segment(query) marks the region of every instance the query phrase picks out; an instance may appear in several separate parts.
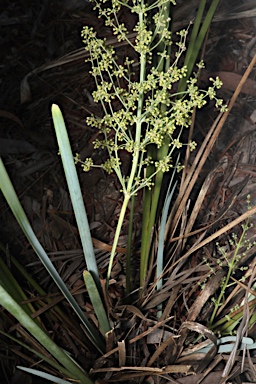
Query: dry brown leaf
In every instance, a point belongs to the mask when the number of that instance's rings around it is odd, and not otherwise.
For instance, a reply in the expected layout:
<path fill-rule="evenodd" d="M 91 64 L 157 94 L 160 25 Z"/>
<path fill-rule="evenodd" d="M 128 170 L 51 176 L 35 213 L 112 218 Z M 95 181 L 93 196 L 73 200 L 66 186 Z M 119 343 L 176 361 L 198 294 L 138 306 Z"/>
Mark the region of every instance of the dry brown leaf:
<path fill-rule="evenodd" d="M 198 316 L 202 310 L 203 307 L 209 298 L 209 297 L 213 295 L 218 288 L 219 288 L 221 279 L 225 276 L 226 272 L 225 273 L 224 269 L 219 269 L 216 273 L 215 275 L 211 276 L 211 278 L 209 279 L 201 293 L 196 299 L 190 309 L 188 315 L 187 320 L 190 321 L 195 321 Z"/>
<path fill-rule="evenodd" d="M 182 212 L 183 212 L 188 200 L 190 192 L 191 192 L 200 172 L 225 122 L 230 112 L 233 107 L 236 100 L 248 78 L 256 62 L 256 54 L 252 60 L 241 79 L 229 103 L 228 107 L 229 109 L 217 118 L 212 126 L 203 143 L 197 154 L 189 174 L 184 182 L 181 190 L 167 223 L 167 228 L 170 228 L 171 237 L 173 237 L 174 232 L 179 222 Z"/>
<path fill-rule="evenodd" d="M 117 343 L 118 345 L 118 351 L 119 361 L 119 365 L 120 367 L 125 365 L 126 361 L 126 349 L 125 342 L 123 339 L 122 341 Z"/>
<path fill-rule="evenodd" d="M 222 371 L 215 371 L 217 372 L 212 372 L 203 379 L 204 380 L 200 381 L 203 375 L 204 374 L 200 374 L 192 375 L 178 379 L 178 383 L 183 384 L 196 384 L 199 382 L 199 380 L 201 384 L 219 384 L 221 379 Z"/>

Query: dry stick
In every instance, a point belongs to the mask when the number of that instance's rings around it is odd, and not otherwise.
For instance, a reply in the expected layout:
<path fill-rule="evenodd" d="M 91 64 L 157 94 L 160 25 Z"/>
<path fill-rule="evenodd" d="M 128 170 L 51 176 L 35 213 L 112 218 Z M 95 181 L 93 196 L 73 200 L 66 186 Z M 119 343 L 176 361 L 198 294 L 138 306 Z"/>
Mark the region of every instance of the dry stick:
<path fill-rule="evenodd" d="M 189 174 L 188 179 L 187 188 L 178 208 L 173 220 L 175 228 L 179 220 L 182 212 L 184 208 L 185 203 L 195 183 L 199 173 L 201 170 L 218 136 L 220 131 L 224 124 L 242 88 L 254 66 L 256 62 L 256 55 L 255 55 L 240 81 L 230 101 L 227 112 L 223 113 L 216 127 L 216 128 L 211 137 L 208 144 L 204 142 L 203 144 L 206 148 L 204 153 L 200 153 L 201 158 L 197 167 L 192 177 Z M 195 164 L 198 159 L 198 155 L 195 160 Z M 208 134 L 205 140 L 208 141 Z M 196 247 L 200 248 L 200 244 Z M 192 170 L 193 173 L 195 167 Z"/>
<path fill-rule="evenodd" d="M 184 255 L 178 260 L 172 264 L 172 265 L 167 272 L 169 271 L 176 265 L 181 261 L 185 259 L 197 250 L 201 248 L 212 241 L 213 240 L 217 238 L 224 233 L 225 233 L 249 217 L 255 214 L 256 214 L 256 206 L 255 206 L 249 210 L 236 219 L 231 222 L 210 236 L 198 244 L 194 247 L 193 247 Z"/>
<path fill-rule="evenodd" d="M 185 205 L 197 179 L 198 175 L 202 168 L 218 135 L 222 125 L 220 125 L 221 118 L 223 117 L 223 114 L 220 114 L 215 121 L 206 137 L 197 154 L 190 170 L 183 184 L 179 195 L 177 199 L 177 203 L 175 204 L 172 212 L 168 220 L 167 226 L 167 230 L 171 227 L 171 239 L 177 226 Z M 175 216 L 173 217 L 175 211 L 176 210 Z M 171 221 L 173 224 L 171 226 Z"/>

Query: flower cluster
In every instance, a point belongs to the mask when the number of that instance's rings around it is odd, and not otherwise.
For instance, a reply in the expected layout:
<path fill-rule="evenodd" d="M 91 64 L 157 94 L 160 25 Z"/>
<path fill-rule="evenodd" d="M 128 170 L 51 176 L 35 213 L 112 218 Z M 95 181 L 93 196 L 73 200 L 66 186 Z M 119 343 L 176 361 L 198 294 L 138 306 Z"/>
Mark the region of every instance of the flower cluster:
<path fill-rule="evenodd" d="M 101 166 L 109 173 L 116 172 L 122 185 L 123 190 L 132 193 L 145 186 L 152 187 L 153 176 L 148 180 L 142 177 L 145 173 L 146 166 L 154 164 L 155 169 L 154 176 L 158 171 L 167 172 L 171 167 L 172 153 L 175 148 L 181 148 L 184 144 L 179 139 L 182 130 L 190 126 L 193 112 L 195 108 L 202 108 L 206 103 L 208 99 L 216 99 L 216 106 L 224 110 L 225 106 L 216 97 L 216 90 L 222 85 L 219 79 L 212 79 L 212 86 L 206 91 L 199 90 L 196 76 L 188 80 L 186 91 L 182 94 L 177 94 L 177 83 L 186 76 L 187 67 L 178 65 L 178 60 L 185 48 L 186 31 L 179 31 L 180 39 L 177 44 L 177 52 L 172 65 L 167 69 L 161 70 L 160 65 L 161 60 L 169 59 L 168 48 L 172 43 L 172 36 L 169 30 L 170 19 L 165 15 L 167 0 L 157 0 L 149 5 L 140 0 L 126 1 L 112 0 L 111 8 L 106 8 L 104 0 L 96 0 L 96 7 L 99 11 L 99 16 L 105 18 L 107 26 L 110 26 L 119 41 L 124 40 L 138 53 L 139 76 L 138 80 L 132 75 L 134 62 L 128 56 L 121 64 L 113 47 L 107 46 L 105 39 L 99 39 L 92 28 L 84 27 L 82 32 L 85 48 L 90 52 L 91 73 L 95 79 L 96 89 L 93 93 L 94 102 L 100 102 L 105 115 L 100 119 L 94 116 L 88 117 L 86 122 L 91 126 L 98 128 L 101 134 L 94 144 L 95 148 L 105 148 L 108 152 L 110 159 Z M 134 44 L 129 40 L 127 28 L 118 22 L 118 12 L 123 5 L 138 16 L 138 22 L 134 29 L 137 34 Z M 126 150 L 132 154 L 132 164 L 131 173 L 128 179 L 123 176 L 121 170 L 121 162 L 119 158 L 119 150 Z M 147 152 L 147 146 L 154 145 L 159 149 L 168 142 L 169 150 L 166 156 L 162 159 L 148 161 Z M 161 58 L 156 66 L 149 67 L 152 54 L 160 44 L 166 48 L 159 52 Z M 149 28 L 147 14 L 154 9 L 153 17 L 155 29 Z M 87 159 L 83 164 L 84 170 L 89 170 L 93 163 L 92 159 Z M 195 149 L 195 142 L 188 143 L 190 150 Z M 203 63 L 197 65 L 202 68 Z"/>

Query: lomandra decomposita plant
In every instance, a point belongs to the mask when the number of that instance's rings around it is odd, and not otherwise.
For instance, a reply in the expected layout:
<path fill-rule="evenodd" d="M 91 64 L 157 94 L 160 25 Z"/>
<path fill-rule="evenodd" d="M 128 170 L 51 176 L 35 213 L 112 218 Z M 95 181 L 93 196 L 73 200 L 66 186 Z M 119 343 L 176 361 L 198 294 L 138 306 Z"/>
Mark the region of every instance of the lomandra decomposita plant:
<path fill-rule="evenodd" d="M 182 129 L 190 126 L 193 108 L 201 108 L 206 102 L 206 98 L 215 99 L 218 107 L 222 108 L 222 102 L 216 98 L 215 91 L 221 84 L 219 79 L 213 80 L 213 86 L 206 91 L 199 91 L 196 76 L 187 80 L 190 72 L 180 61 L 182 53 L 185 49 L 186 31 L 179 32 L 179 40 L 171 54 L 172 38 L 170 31 L 169 7 L 171 2 L 157 1 L 149 5 L 136 0 L 129 4 L 113 0 L 110 10 L 103 2 L 95 2 L 101 17 L 105 17 L 107 25 L 111 28 L 119 41 L 126 40 L 137 56 L 135 62 L 128 56 L 121 62 L 114 50 L 103 40 L 99 39 L 91 28 L 85 27 L 82 33 L 87 49 L 90 53 L 91 71 L 96 83 L 96 90 L 93 95 L 95 102 L 101 102 L 104 113 L 102 118 L 90 116 L 87 123 L 99 129 L 103 138 L 94 142 L 95 148 L 100 147 L 107 149 L 109 156 L 108 160 L 102 164 L 93 164 L 92 159 L 86 159 L 83 163 L 84 170 L 89 170 L 93 166 L 102 166 L 108 173 L 115 172 L 120 182 L 124 197 L 123 204 L 115 234 L 108 272 L 109 279 L 114 256 L 124 217 L 129 201 L 141 188 L 155 188 L 154 183 L 155 177 L 173 168 L 180 169 L 182 165 L 172 160 L 174 150 L 178 150 L 184 145 L 188 145 L 192 150 L 195 146 L 194 142 L 186 143 L 179 141 Z M 81 191 L 63 118 L 59 108 L 54 103 L 52 110 L 54 126 L 80 236 L 88 271 L 84 271 L 83 276 L 100 325 L 101 332 L 104 336 L 110 331 L 110 325 L 101 300 L 99 276 Z M 78 316 L 89 339 L 101 354 L 105 354 L 105 346 L 99 333 L 87 318 L 71 294 L 36 237 L 21 205 L 2 162 L 0 158 L 0 188 L 28 240 L 49 273 Z M 70 380 L 61 382 L 67 383 L 71 380 L 91 384 L 92 380 L 89 375 L 58 347 L 17 302 L 17 296 L 13 294 L 13 284 L 7 286 L 1 282 L 0 303 L 54 357 L 54 361 L 44 354 L 34 351 L 37 355 Z M 135 42 L 129 40 L 127 31 L 124 25 L 118 22 L 118 15 L 121 5 L 137 15 L 138 21 L 134 31 L 136 35 Z M 131 155 L 132 160 L 129 175 L 123 175 L 119 150 L 127 150 Z M 47 374 L 33 370 L 34 373 L 52 381 L 60 382 Z M 186 79 L 186 87 L 180 87 L 180 81 Z M 142 263 L 144 276 L 148 263 Z M 138 76 L 133 73 L 134 67 L 138 68 Z M 158 54 L 159 60 L 151 61 Z M 183 89 L 182 93 L 178 93 L 175 89 Z M 80 162 L 78 154 L 76 160 Z"/>
<path fill-rule="evenodd" d="M 196 75 L 187 80 L 187 88 L 182 94 L 178 94 L 176 90 L 180 80 L 187 76 L 187 67 L 180 63 L 180 59 L 185 49 L 187 30 L 178 31 L 178 41 L 174 45 L 173 52 L 170 56 L 170 48 L 173 43 L 173 37 L 170 31 L 170 19 L 166 10 L 170 5 L 170 1 L 159 0 L 152 3 L 141 1 L 126 2 L 112 1 L 112 8 L 107 8 L 104 0 L 95 0 L 95 7 L 99 12 L 99 17 L 105 18 L 106 25 L 110 27 L 119 42 L 124 41 L 136 52 L 137 58 L 136 62 L 129 57 L 121 61 L 118 57 L 113 47 L 107 45 L 105 39 L 100 39 L 92 28 L 85 26 L 82 32 L 86 50 L 91 54 L 88 60 L 91 64 L 91 73 L 95 81 L 96 89 L 93 93 L 94 102 L 101 104 L 104 113 L 102 118 L 92 116 L 87 118 L 87 122 L 90 126 L 98 128 L 103 137 L 94 141 L 94 148 L 105 148 L 108 152 L 108 160 L 101 164 L 94 164 L 92 158 L 87 158 L 82 164 L 84 170 L 89 171 L 92 166 L 100 166 L 109 173 L 115 172 L 121 185 L 124 198 L 115 234 L 107 276 L 107 281 L 110 277 L 111 269 L 126 210 L 130 199 L 142 188 L 154 188 L 154 177 L 159 172 L 166 172 L 173 168 L 181 169 L 181 164 L 174 166 L 172 157 L 174 151 L 188 144 L 192 151 L 197 144 L 193 141 L 186 143 L 180 141 L 180 136 L 183 129 L 190 127 L 192 114 L 195 108 L 202 108 L 206 103 L 207 99 L 215 99 L 217 107 L 224 108 L 222 101 L 216 98 L 216 88 L 220 88 L 221 84 L 219 79 L 211 79 L 213 85 L 204 91 L 198 89 Z M 137 23 L 133 31 L 137 33 L 135 41 L 129 40 L 129 33 L 124 23 L 119 23 L 118 14 L 122 6 L 126 7 L 127 11 L 137 15 Z M 125 150 L 131 154 L 131 167 L 128 175 L 123 174 L 121 160 L 119 154 L 119 150 Z M 157 160 L 149 155 L 148 148 L 154 146 L 158 152 L 166 143 L 168 137 L 168 150 L 166 156 Z M 154 67 L 151 61 L 153 56 L 157 51 L 160 57 Z M 167 58 L 170 63 L 168 67 L 161 65 Z M 138 68 L 138 76 L 134 74 L 134 67 Z M 81 162 L 79 155 L 76 155 L 76 162 Z M 200 62 L 197 67 L 202 68 L 204 63 Z M 148 172 L 149 167 L 153 170 Z"/>

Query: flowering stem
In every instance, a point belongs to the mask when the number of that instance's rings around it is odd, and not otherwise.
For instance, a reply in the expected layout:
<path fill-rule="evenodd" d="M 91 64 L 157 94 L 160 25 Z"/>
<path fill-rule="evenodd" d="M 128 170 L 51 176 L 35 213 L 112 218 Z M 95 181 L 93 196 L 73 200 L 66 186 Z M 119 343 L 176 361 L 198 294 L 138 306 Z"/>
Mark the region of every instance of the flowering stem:
<path fill-rule="evenodd" d="M 119 238 L 127 207 L 130 200 L 140 190 L 145 188 L 144 197 L 141 251 L 141 273 L 140 277 L 141 285 L 144 281 L 147 272 L 152 232 L 156 219 L 157 210 L 164 172 L 168 172 L 172 165 L 172 153 L 175 148 L 181 148 L 180 135 L 177 131 L 189 126 L 194 108 L 201 108 L 206 102 L 204 93 L 198 90 L 195 77 L 189 80 L 186 93 L 186 99 L 176 94 L 174 85 L 187 75 L 187 66 L 179 67 L 178 62 L 185 48 L 185 41 L 187 32 L 183 30 L 179 32 L 180 39 L 174 52 L 171 56 L 172 37 L 170 26 L 170 3 L 175 4 L 174 0 L 167 1 L 157 0 L 144 3 L 145 0 L 134 0 L 132 6 L 122 2 L 113 2 L 110 8 L 103 6 L 104 0 L 95 0 L 100 15 L 106 19 L 106 25 L 111 27 L 119 42 L 127 39 L 129 34 L 125 25 L 118 22 L 118 14 L 122 6 L 127 7 L 136 14 L 138 20 L 133 30 L 136 34 L 135 42 L 131 45 L 139 58 L 139 81 L 133 69 L 134 60 L 128 55 L 121 65 L 114 49 L 103 40 L 96 37 L 96 32 L 90 27 L 84 27 L 82 33 L 86 47 L 90 55 L 88 60 L 91 64 L 91 74 L 95 77 L 96 89 L 92 95 L 95 102 L 101 102 L 104 115 L 101 119 L 91 116 L 87 118 L 88 124 L 99 129 L 103 137 L 94 141 L 94 147 L 108 150 L 109 158 L 101 164 L 102 168 L 109 173 L 115 172 L 120 182 L 124 198 L 113 243 L 107 277 L 107 285 L 109 280 Z M 131 169 L 128 176 L 122 173 L 122 159 L 119 158 L 120 150 L 128 151 L 132 156 Z M 88 158 L 83 163 L 83 168 L 86 172 L 93 166 L 100 166 L 94 163 L 92 158 Z M 218 86 L 217 79 L 206 93 L 211 99 L 215 98 L 215 90 Z M 128 256 L 127 260 L 128 272 L 130 260 Z M 215 100 L 219 107 L 221 101 Z M 190 142 L 191 149 L 195 143 Z M 149 190 L 154 184 L 154 190 Z"/>
<path fill-rule="evenodd" d="M 236 267 L 236 265 L 238 258 L 238 253 L 241 247 L 242 247 L 246 232 L 248 229 L 249 219 L 247 219 L 247 220 L 244 226 L 243 225 L 243 230 L 238 242 L 235 245 L 235 249 L 234 254 L 231 261 L 227 260 L 228 270 L 227 276 L 224 279 L 223 284 L 222 284 L 220 293 L 216 302 L 215 301 L 215 306 L 212 315 L 210 319 L 210 326 L 212 326 L 218 310 L 221 305 L 223 297 L 229 284 L 230 278 Z"/>
<path fill-rule="evenodd" d="M 110 258 L 108 270 L 107 275 L 107 286 L 109 281 L 117 246 L 121 231 L 127 207 L 131 197 L 133 193 L 134 180 L 137 173 L 140 151 L 141 134 L 142 118 L 143 107 L 144 97 L 144 93 L 141 86 L 141 90 L 139 94 L 137 113 L 136 123 L 135 144 L 134 157 L 133 155 L 132 165 L 129 178 L 128 177 L 127 187 L 123 191 L 124 195 L 124 199 L 119 217 L 112 248 Z M 144 53 L 140 53 L 140 84 L 142 85 L 145 79 L 146 71 L 146 57 Z M 139 12 L 139 22 L 142 29 L 143 23 L 143 12 Z M 141 4 L 141 5 L 143 9 L 143 4 Z"/>
<path fill-rule="evenodd" d="M 114 239 L 110 256 L 109 265 L 107 275 L 107 280 L 106 285 L 108 286 L 109 281 L 113 264 L 114 259 L 118 242 L 122 227 L 126 211 L 130 199 L 130 195 L 126 193 L 125 192 L 124 199 L 120 213 L 116 229 Z"/>
<path fill-rule="evenodd" d="M 131 289 L 131 252 L 132 248 L 133 232 L 134 209 L 135 203 L 135 196 L 133 195 L 131 199 L 131 205 L 129 219 L 129 223 L 128 238 L 127 242 L 126 261 L 126 293 L 127 297 L 130 293 Z"/>

